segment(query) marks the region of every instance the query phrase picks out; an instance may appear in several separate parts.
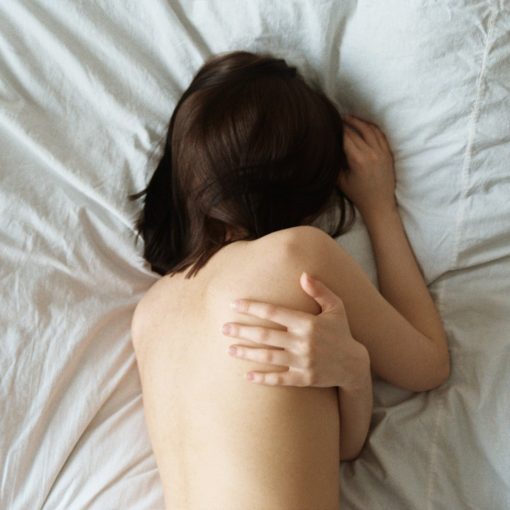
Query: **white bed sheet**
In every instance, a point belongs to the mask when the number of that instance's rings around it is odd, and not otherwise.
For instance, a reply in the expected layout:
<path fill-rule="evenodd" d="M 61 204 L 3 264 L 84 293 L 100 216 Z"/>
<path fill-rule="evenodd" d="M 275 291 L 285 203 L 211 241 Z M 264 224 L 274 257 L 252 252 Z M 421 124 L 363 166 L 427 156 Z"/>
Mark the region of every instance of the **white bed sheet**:
<path fill-rule="evenodd" d="M 447 328 L 452 362 L 452 378 L 438 390 L 414 395 L 375 381 L 375 406 L 370 437 L 358 461 L 341 464 L 342 510 L 391 508 L 397 510 L 510 509 L 510 173 L 510 5 L 504 0 L 407 1 L 261 0 L 242 2 L 231 0 L 65 2 L 61 0 L 4 0 L 0 5 L 0 271 L 2 285 L 0 375 L 0 509 L 163 509 L 163 494 L 145 426 L 139 380 L 129 334 L 129 323 L 135 304 L 156 278 L 141 258 L 141 247 L 133 244 L 133 225 L 138 206 L 127 201 L 126 194 L 143 188 L 155 167 L 174 104 L 206 57 L 215 53 L 237 49 L 272 52 L 297 65 L 309 79 L 318 82 L 344 112 L 349 111 L 380 124 L 390 140 L 396 160 L 397 195 L 406 229 Z M 360 220 L 352 231 L 338 240 L 363 266 L 375 284 L 375 267 L 366 232 Z"/>

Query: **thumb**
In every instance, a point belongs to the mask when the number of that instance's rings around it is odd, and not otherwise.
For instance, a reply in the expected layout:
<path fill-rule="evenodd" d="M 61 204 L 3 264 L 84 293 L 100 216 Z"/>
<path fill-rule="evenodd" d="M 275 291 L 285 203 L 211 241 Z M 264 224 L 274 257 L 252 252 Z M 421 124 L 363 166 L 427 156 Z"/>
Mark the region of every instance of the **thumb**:
<path fill-rule="evenodd" d="M 318 302 L 322 309 L 322 312 L 339 312 L 344 309 L 342 300 L 322 282 L 312 277 L 305 272 L 302 272 L 300 279 L 301 286 L 305 292 Z"/>

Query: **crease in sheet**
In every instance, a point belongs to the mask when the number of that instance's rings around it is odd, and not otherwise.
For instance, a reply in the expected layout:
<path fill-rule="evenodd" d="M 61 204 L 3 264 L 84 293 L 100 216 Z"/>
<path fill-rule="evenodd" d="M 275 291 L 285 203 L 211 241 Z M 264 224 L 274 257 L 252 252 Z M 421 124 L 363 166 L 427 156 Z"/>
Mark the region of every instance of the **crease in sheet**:
<path fill-rule="evenodd" d="M 480 114 L 480 107 L 483 94 L 486 87 L 484 82 L 489 50 L 491 45 L 494 22 L 498 11 L 492 8 L 490 13 L 479 74 L 476 85 L 476 95 L 468 126 L 468 138 L 462 171 L 461 182 L 461 190 L 462 198 L 459 205 L 456 221 L 456 237 L 450 267 L 459 267 L 459 261 L 462 225 L 464 221 L 465 210 L 469 189 L 469 172 L 471 164 L 477 124 Z M 427 484 L 426 505 L 426 510 L 433 510 L 438 507 L 434 507 L 434 484 L 440 474 L 437 464 L 437 457 L 439 445 L 439 435 L 441 419 L 445 412 L 445 393 L 437 394 L 433 436 L 430 449 L 430 455 Z M 443 304 L 447 296 L 446 287 L 448 282 L 444 279 L 438 287 L 438 298 L 436 302 L 440 315 L 444 316 Z"/>

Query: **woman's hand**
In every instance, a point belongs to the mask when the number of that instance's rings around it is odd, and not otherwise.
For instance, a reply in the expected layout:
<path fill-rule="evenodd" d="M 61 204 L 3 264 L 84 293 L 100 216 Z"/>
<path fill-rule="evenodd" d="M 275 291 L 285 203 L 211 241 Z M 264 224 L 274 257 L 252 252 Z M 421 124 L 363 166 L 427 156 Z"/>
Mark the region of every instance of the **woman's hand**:
<path fill-rule="evenodd" d="M 348 171 L 339 173 L 338 185 L 355 205 L 362 215 L 376 211 L 396 208 L 396 202 L 394 193 L 395 187 L 395 177 L 393 157 L 391 150 L 385 136 L 379 128 L 374 124 L 349 115 L 344 117 L 344 138 L 343 143 L 349 167 Z"/>
<path fill-rule="evenodd" d="M 358 373 L 357 364 L 366 361 L 368 353 L 367 349 L 352 337 L 343 303 L 340 298 L 321 282 L 302 273 L 300 283 L 304 291 L 316 300 L 323 310 L 317 315 L 246 299 L 238 300 L 236 311 L 266 319 L 286 326 L 287 331 L 266 327 L 229 323 L 230 332 L 225 334 L 280 348 L 282 350 L 253 348 L 242 346 L 233 346 L 236 350 L 235 357 L 252 361 L 289 367 L 287 372 L 254 372 L 253 382 L 274 385 L 355 388 L 358 383 Z"/>

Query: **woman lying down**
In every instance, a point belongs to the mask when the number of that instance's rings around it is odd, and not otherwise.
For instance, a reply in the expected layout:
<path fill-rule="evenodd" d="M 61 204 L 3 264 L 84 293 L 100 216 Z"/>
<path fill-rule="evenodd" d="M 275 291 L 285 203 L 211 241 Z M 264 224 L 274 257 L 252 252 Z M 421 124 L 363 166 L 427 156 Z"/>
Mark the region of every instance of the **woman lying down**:
<path fill-rule="evenodd" d="M 384 134 L 373 124 L 351 116 L 342 118 L 332 102 L 320 91 L 307 84 L 294 67 L 273 56 L 238 51 L 214 56 L 202 66 L 177 104 L 170 121 L 164 154 L 146 189 L 130 198 L 146 197 L 137 227 L 145 242 L 144 257 L 161 276 L 137 305 L 132 322 L 132 336 L 141 379 L 146 421 L 169 510 L 337 510 L 339 506 L 339 462 L 355 460 L 366 442 L 372 410 L 372 374 L 400 388 L 420 392 L 436 388 L 449 377 L 449 355 L 443 326 L 404 231 L 394 193 L 395 183 L 392 153 Z M 352 227 L 356 206 L 370 235 L 378 272 L 379 293 L 362 269 L 333 239 Z M 329 221 L 327 232 L 311 224 L 320 217 Z"/>

